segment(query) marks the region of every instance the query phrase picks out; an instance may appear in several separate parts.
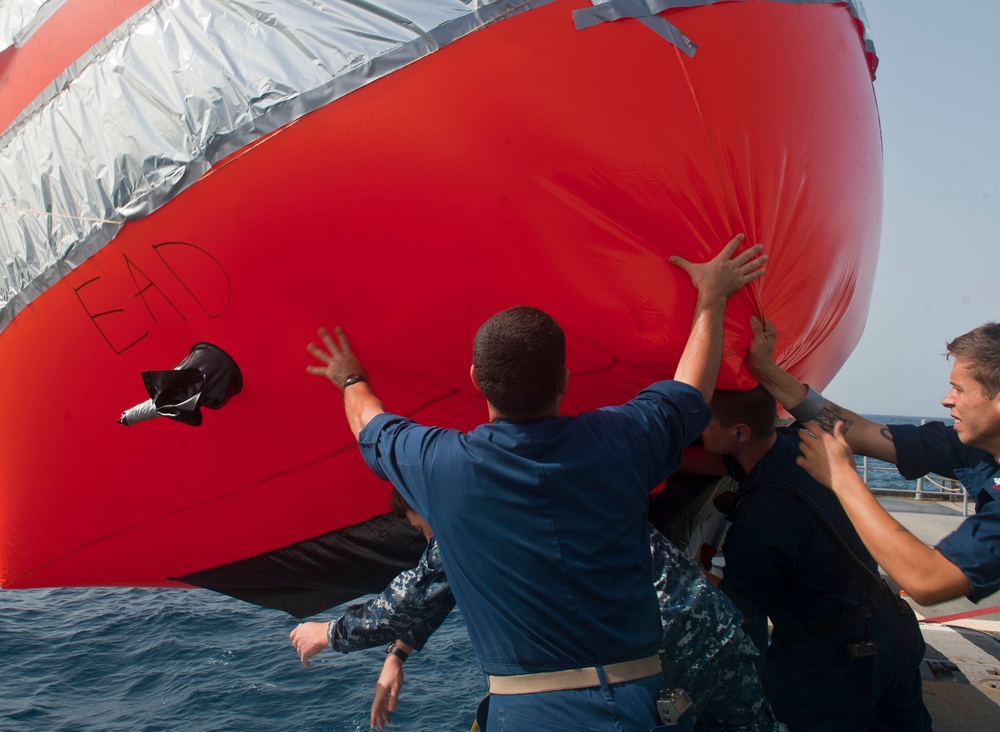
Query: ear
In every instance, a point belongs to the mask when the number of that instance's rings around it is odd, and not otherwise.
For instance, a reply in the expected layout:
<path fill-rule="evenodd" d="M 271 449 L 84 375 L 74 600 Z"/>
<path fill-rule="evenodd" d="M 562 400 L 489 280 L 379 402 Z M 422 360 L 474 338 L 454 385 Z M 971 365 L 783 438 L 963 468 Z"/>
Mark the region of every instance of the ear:
<path fill-rule="evenodd" d="M 470 376 L 473 384 L 475 388 L 478 392 L 482 393 L 482 389 L 480 387 L 476 373 L 475 367 L 473 364 L 470 368 Z"/>
<path fill-rule="evenodd" d="M 564 396 L 567 392 L 568 388 L 569 369 L 564 367 L 562 377 L 559 385 L 558 392 L 560 396 Z"/>
<path fill-rule="evenodd" d="M 989 399 L 988 408 L 989 414 L 988 423 L 984 428 L 983 443 L 974 446 L 985 450 L 994 456 L 994 460 L 1000 453 L 1000 391 L 993 398 Z M 949 400 L 953 392 L 949 392 L 948 396 L 941 404 L 949 403 L 945 405 L 950 408 L 952 404 Z"/>
<path fill-rule="evenodd" d="M 749 439 L 752 435 L 751 429 L 745 423 L 738 423 L 735 427 L 735 437 L 737 444 L 739 444 Z"/>

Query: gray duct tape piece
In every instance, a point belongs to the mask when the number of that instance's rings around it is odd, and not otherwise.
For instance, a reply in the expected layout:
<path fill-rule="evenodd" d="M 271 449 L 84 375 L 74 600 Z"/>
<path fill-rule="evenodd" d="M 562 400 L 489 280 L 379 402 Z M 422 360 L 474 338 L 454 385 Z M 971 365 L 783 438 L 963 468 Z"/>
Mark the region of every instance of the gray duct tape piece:
<path fill-rule="evenodd" d="M 690 57 L 694 56 L 697 46 L 678 29 L 658 14 L 666 10 L 704 6 L 724 2 L 743 2 L 748 0 L 592 0 L 594 7 L 573 10 L 575 28 L 582 30 L 601 23 L 624 19 L 637 19 Z M 778 0 L 769 1 L 788 4 L 844 4 L 862 26 L 865 51 L 874 55 L 875 49 L 866 15 L 860 0 Z"/>
<path fill-rule="evenodd" d="M 697 45 L 692 42 L 676 27 L 657 14 L 664 10 L 691 5 L 706 4 L 697 0 L 692 0 L 683 4 L 683 0 L 609 0 L 602 2 L 595 0 L 595 7 L 579 9 L 573 12 L 575 27 L 580 30 L 602 23 L 628 18 L 638 20 L 669 42 L 676 46 L 691 58 L 697 52 Z"/>
<path fill-rule="evenodd" d="M 677 28 L 660 16 L 654 15 L 654 16 L 637 18 L 638 20 L 669 42 L 676 46 L 688 56 L 693 58 L 699 47 L 689 39 Z"/>

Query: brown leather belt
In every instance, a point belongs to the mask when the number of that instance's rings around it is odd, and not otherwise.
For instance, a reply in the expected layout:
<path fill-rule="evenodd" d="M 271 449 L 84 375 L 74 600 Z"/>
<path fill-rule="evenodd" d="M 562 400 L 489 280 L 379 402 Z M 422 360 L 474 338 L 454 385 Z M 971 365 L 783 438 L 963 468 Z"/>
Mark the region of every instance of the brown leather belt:
<path fill-rule="evenodd" d="M 559 671 L 507 676 L 488 676 L 490 694 L 502 695 L 524 694 L 597 687 L 601 685 L 597 666 Z M 659 657 L 655 655 L 645 658 L 602 666 L 607 683 L 611 685 L 648 677 L 662 672 Z"/>

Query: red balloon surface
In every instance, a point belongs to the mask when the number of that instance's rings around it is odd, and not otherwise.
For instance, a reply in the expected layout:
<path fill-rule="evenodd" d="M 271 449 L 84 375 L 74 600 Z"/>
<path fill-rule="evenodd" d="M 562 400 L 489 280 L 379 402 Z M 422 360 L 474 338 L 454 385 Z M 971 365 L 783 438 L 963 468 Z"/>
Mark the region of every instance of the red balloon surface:
<path fill-rule="evenodd" d="M 389 488 L 366 469 L 345 423 L 338 390 L 305 372 L 317 326 L 343 325 L 387 409 L 429 423 L 467 429 L 486 418 L 485 404 L 469 380 L 471 339 L 480 322 L 505 307 L 530 303 L 551 312 L 567 331 L 571 380 L 564 408 L 569 413 L 627 400 L 650 381 L 671 377 L 689 331 L 695 293 L 686 274 L 666 261 L 674 253 L 696 262 L 708 259 L 737 232 L 768 246 L 768 275 L 730 300 L 721 388 L 748 388 L 754 383 L 743 367 L 753 313 L 769 317 L 779 329 L 778 362 L 819 389 L 827 384 L 861 337 L 874 277 L 881 223 L 882 163 L 879 124 L 868 64 L 854 20 L 843 4 L 723 3 L 663 14 L 700 46 L 690 59 L 637 20 L 622 20 L 576 31 L 570 13 L 588 2 L 559 0 L 484 28 L 327 105 L 232 155 L 155 213 L 125 225 L 115 239 L 37 298 L 0 333 L 0 396 L 6 427 L 0 445 L 0 584 L 7 588 L 82 585 L 171 585 L 166 579 L 254 555 L 386 513 Z M 171 368 L 200 340 L 220 345 L 241 366 L 244 390 L 196 429 L 164 419 L 125 428 L 115 423 L 122 410 L 146 398 L 140 371 Z"/>

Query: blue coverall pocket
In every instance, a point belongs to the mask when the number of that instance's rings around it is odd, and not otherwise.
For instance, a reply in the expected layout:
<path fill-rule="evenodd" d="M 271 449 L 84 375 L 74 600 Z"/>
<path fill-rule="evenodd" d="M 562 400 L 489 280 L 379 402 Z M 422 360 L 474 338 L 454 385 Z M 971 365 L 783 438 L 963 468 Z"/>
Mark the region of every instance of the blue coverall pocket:
<path fill-rule="evenodd" d="M 548 719 L 507 709 L 501 709 L 497 716 L 497 732 L 600 732 L 596 728 L 574 724 L 556 720 Z"/>

